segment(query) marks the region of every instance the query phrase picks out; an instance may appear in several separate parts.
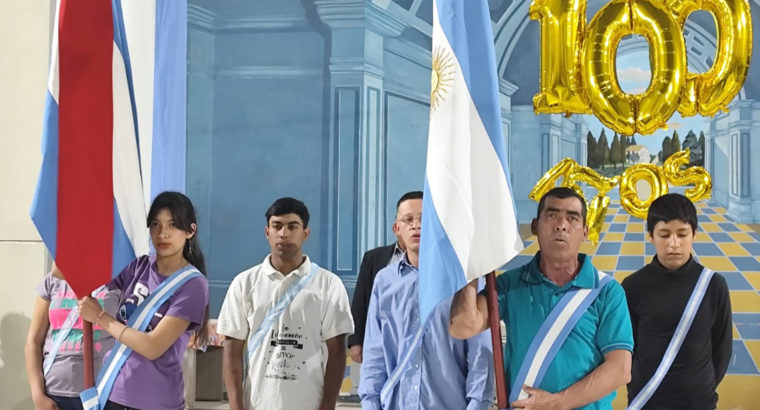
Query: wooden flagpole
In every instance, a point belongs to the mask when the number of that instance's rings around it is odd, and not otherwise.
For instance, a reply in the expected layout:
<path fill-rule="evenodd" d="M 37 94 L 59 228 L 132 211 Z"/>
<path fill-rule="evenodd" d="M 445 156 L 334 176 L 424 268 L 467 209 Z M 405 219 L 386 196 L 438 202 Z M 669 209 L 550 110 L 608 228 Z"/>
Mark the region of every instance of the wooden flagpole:
<path fill-rule="evenodd" d="M 83 343 L 84 365 L 84 376 L 85 388 L 94 387 L 94 381 L 93 338 L 93 323 L 83 320 Z"/>
<path fill-rule="evenodd" d="M 508 398 L 508 392 L 505 377 L 506 377 L 504 365 L 498 300 L 495 279 L 495 273 L 493 271 L 486 275 L 486 286 L 487 304 L 489 315 L 489 323 L 491 332 L 494 362 L 497 399 L 497 405 L 499 409 L 506 409 L 509 407 Z"/>

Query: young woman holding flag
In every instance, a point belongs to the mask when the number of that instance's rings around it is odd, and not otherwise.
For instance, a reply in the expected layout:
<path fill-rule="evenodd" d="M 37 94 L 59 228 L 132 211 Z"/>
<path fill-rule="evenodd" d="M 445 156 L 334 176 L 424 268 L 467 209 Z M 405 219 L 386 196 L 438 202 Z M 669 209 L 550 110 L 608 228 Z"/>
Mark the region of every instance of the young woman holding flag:
<path fill-rule="evenodd" d="M 163 192 L 153 202 L 147 219 L 151 240 L 156 251 L 155 255 L 141 256 L 131 263 L 106 286 L 110 289 L 120 289 L 122 293 L 118 314 L 114 317 L 103 311 L 94 299 L 86 297 L 79 301 L 80 314 L 87 320 L 102 328 L 117 340 L 96 381 L 96 388 L 84 392 L 81 397 L 85 408 L 118 409 L 184 409 L 184 387 L 181 367 L 186 347 L 193 331 L 202 346 L 205 340 L 208 311 L 208 286 L 203 255 L 198 244 L 196 218 L 192 203 L 185 195 L 175 192 Z"/>

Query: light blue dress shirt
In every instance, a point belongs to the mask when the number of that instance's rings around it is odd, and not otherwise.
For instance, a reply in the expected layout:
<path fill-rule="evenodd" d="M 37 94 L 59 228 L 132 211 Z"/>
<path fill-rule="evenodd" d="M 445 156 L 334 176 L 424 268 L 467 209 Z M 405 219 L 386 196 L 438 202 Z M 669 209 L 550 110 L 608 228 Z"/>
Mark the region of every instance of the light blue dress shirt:
<path fill-rule="evenodd" d="M 398 240 L 395 244 L 394 250 L 392 255 L 389 261 L 387 266 L 390 266 L 395 264 L 403 258 L 405 254 L 404 251 L 399 245 Z"/>
<path fill-rule="evenodd" d="M 381 409 L 408 410 L 435 409 L 475 410 L 488 409 L 494 397 L 493 357 L 489 330 L 467 340 L 457 340 L 449 336 L 448 327 L 451 297 L 444 301 L 432 312 L 418 350 L 412 357 L 408 366 L 390 395 L 390 402 L 381 404 L 380 393 L 387 380 L 394 371 L 404 355 L 411 347 L 415 335 L 421 325 L 418 313 L 418 269 L 409 264 L 405 254 L 400 261 L 381 270 L 375 280 L 368 310 L 359 392 L 364 410 Z"/>

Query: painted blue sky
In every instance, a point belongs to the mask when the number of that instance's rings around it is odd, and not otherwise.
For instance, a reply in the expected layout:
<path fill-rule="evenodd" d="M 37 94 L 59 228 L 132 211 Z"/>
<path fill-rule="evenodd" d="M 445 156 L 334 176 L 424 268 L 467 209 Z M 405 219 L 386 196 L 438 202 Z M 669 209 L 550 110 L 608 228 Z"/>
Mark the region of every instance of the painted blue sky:
<path fill-rule="evenodd" d="M 618 79 L 623 91 L 634 94 L 640 93 L 646 90 L 650 82 L 651 74 L 647 52 L 637 52 L 622 56 L 618 56 L 617 63 Z M 669 121 L 667 130 L 659 130 L 649 135 L 635 134 L 636 143 L 647 146 L 652 154 L 656 154 L 661 150 L 662 140 L 667 136 L 672 136 L 674 130 L 677 130 L 682 142 L 688 131 L 693 130 L 698 136 L 700 131 L 707 131 L 705 117 L 699 116 L 684 118 L 676 111 Z M 614 131 L 603 126 L 594 115 L 583 115 L 589 126 L 589 129 L 597 138 L 604 127 L 609 142 L 611 143 Z M 639 37 L 639 41 L 645 41 L 643 37 Z"/>

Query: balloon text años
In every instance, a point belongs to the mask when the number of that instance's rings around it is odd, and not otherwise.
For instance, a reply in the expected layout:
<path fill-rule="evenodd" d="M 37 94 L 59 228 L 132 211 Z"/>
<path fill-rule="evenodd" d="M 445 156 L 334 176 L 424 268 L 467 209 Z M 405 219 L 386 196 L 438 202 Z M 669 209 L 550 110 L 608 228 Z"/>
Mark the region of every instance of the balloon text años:
<path fill-rule="evenodd" d="M 650 205 L 657 198 L 669 192 L 669 185 L 680 186 L 694 185 L 685 191 L 685 195 L 694 202 L 710 198 L 712 179 L 709 173 L 702 167 L 687 167 L 690 153 L 688 149 L 672 154 L 661 167 L 651 164 L 639 164 L 628 167 L 621 175 L 610 177 L 603 176 L 587 166 L 582 166 L 570 158 L 563 159 L 543 175 L 529 194 L 529 198 L 538 201 L 547 192 L 556 186 L 561 177 L 560 186 L 572 188 L 585 198 L 583 191 L 578 183 L 582 182 L 596 189 L 597 193 L 589 202 L 587 198 L 587 224 L 589 228 L 589 240 L 597 244 L 610 200 L 606 194 L 618 184 L 622 207 L 630 214 L 638 218 L 645 219 Z M 638 181 L 645 181 L 649 186 L 649 196 L 645 199 L 640 199 L 637 187 Z"/>

